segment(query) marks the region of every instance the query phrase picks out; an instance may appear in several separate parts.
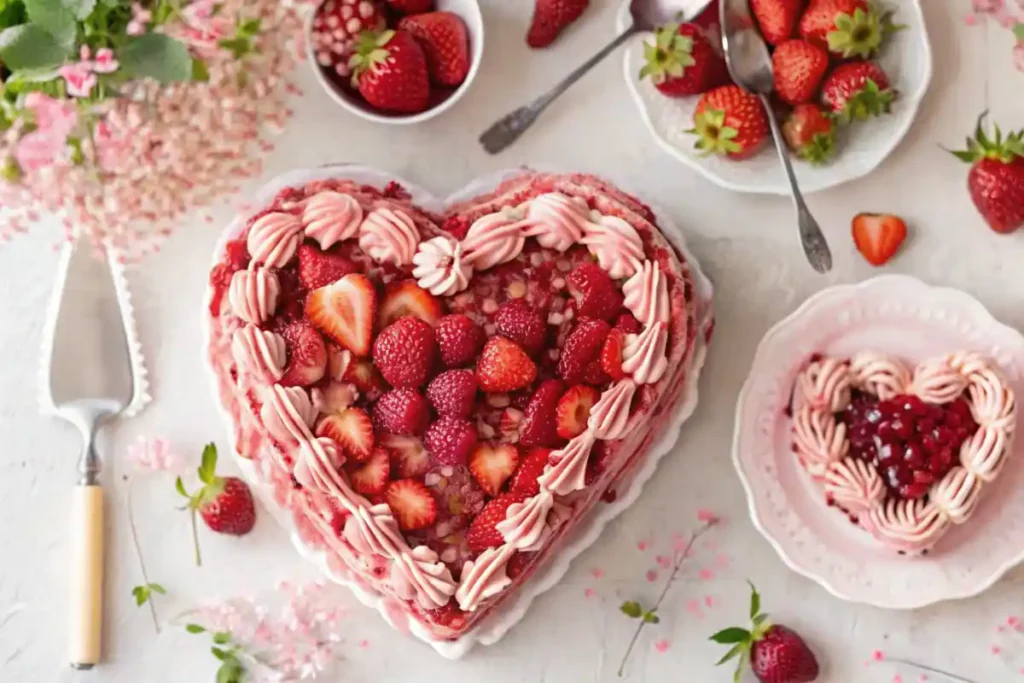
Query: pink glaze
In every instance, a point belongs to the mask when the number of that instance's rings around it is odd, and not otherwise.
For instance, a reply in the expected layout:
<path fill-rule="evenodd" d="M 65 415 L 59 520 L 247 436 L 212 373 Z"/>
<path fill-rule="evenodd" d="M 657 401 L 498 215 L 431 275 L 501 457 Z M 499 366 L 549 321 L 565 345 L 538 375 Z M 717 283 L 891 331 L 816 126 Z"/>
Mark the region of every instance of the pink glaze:
<path fill-rule="evenodd" d="M 336 243 L 357 237 L 363 218 L 363 210 L 357 201 L 349 195 L 329 190 L 324 190 L 310 197 L 303 208 L 302 221 L 306 238 L 316 241 L 324 251 Z"/>

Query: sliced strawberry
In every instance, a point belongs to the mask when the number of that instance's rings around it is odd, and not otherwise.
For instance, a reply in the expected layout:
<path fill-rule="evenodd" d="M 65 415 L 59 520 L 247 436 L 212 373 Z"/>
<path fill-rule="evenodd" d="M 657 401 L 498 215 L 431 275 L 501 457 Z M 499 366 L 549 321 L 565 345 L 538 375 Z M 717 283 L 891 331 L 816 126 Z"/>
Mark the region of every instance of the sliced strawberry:
<path fill-rule="evenodd" d="M 391 470 L 398 478 L 414 478 L 423 476 L 429 471 L 430 465 L 429 454 L 422 442 L 418 439 L 413 437 L 390 434 L 382 434 L 379 439 L 379 444 L 390 452 L 391 460 Z"/>
<path fill-rule="evenodd" d="M 389 484 L 385 490 L 384 495 L 386 502 L 391 509 L 400 527 L 405 530 L 416 530 L 425 528 L 434 522 L 437 516 L 437 507 L 435 499 L 428 489 L 420 482 L 414 479 L 400 479 Z"/>
<path fill-rule="evenodd" d="M 382 493 L 389 483 L 390 467 L 390 457 L 388 451 L 382 448 L 375 448 L 365 463 L 348 471 L 348 478 L 354 490 L 362 495 L 372 495 Z"/>
<path fill-rule="evenodd" d="M 476 368 L 477 378 L 480 388 L 487 393 L 503 393 L 520 389 L 532 383 L 536 377 L 537 371 L 536 365 L 519 345 L 503 337 L 492 337 L 486 343 Z"/>
<path fill-rule="evenodd" d="M 327 376 L 334 381 L 351 381 L 344 378 L 353 359 L 351 352 L 336 345 L 335 343 L 326 342 L 327 360 Z"/>
<path fill-rule="evenodd" d="M 355 385 L 368 400 L 375 401 L 389 386 L 371 361 L 364 359 L 353 359 L 348 365 L 342 378 L 343 381 Z"/>
<path fill-rule="evenodd" d="M 319 389 L 319 399 L 317 405 L 320 412 L 324 414 L 340 414 L 353 405 L 358 398 L 359 392 L 353 384 L 332 381 Z"/>
<path fill-rule="evenodd" d="M 298 247 L 298 279 L 306 289 L 313 290 L 334 283 L 346 275 L 359 272 L 359 266 L 352 261 L 336 253 L 323 251 L 315 245 L 303 244 Z"/>
<path fill-rule="evenodd" d="M 472 370 L 450 370 L 439 374 L 429 384 L 426 391 L 427 398 L 439 415 L 461 418 L 468 418 L 475 407 L 477 387 L 476 377 Z"/>
<path fill-rule="evenodd" d="M 572 439 L 585 431 L 592 406 L 599 400 L 600 394 L 594 387 L 582 385 L 577 385 L 570 388 L 561 398 L 558 403 L 556 413 L 557 435 L 565 439 Z"/>
<path fill-rule="evenodd" d="M 621 330 L 616 328 L 611 330 L 603 345 L 600 358 L 601 367 L 611 380 L 617 381 L 626 377 L 626 373 L 622 369 L 622 356 L 625 337 L 625 333 Z"/>
<path fill-rule="evenodd" d="M 485 340 L 484 331 L 466 315 L 460 314 L 453 314 L 441 318 L 435 330 L 441 358 L 445 365 L 450 368 L 462 367 L 471 363 L 483 347 Z"/>
<path fill-rule="evenodd" d="M 441 417 L 429 426 L 424 436 L 424 442 L 430 454 L 432 463 L 439 467 L 464 465 L 473 451 L 477 443 L 477 433 L 473 424 L 467 420 L 449 417 Z"/>
<path fill-rule="evenodd" d="M 382 395 L 375 404 L 373 410 L 373 420 L 378 430 L 396 435 L 415 436 L 422 434 L 426 428 L 430 415 L 430 409 L 426 400 L 416 391 L 412 389 L 395 389 Z"/>
<path fill-rule="evenodd" d="M 506 443 L 515 443 L 519 441 L 519 428 L 524 418 L 524 414 L 520 409 L 509 407 L 503 410 L 499 418 L 499 423 L 497 429 L 499 441 Z"/>
<path fill-rule="evenodd" d="M 559 379 L 550 379 L 541 383 L 525 408 L 525 414 L 519 433 L 519 443 L 524 446 L 531 447 L 540 446 L 551 447 L 559 445 L 560 439 L 556 429 L 556 411 L 559 400 L 565 389 L 564 384 Z"/>
<path fill-rule="evenodd" d="M 316 435 L 330 438 L 338 443 L 344 454 L 351 459 L 361 462 L 366 461 L 373 452 L 375 441 L 372 422 L 366 412 L 359 408 L 351 407 L 339 413 L 325 416 L 317 426 Z"/>
<path fill-rule="evenodd" d="M 585 380 L 588 368 L 592 361 L 598 360 L 605 340 L 611 329 L 607 322 L 590 318 L 581 318 L 566 339 L 559 357 L 558 368 L 558 375 L 569 384 L 579 384 Z"/>
<path fill-rule="evenodd" d="M 868 262 L 875 266 L 880 266 L 888 262 L 899 249 L 907 235 L 907 226 L 901 218 L 888 214 L 859 213 L 852 221 L 852 235 L 856 247 Z"/>
<path fill-rule="evenodd" d="M 601 320 L 610 321 L 618 314 L 623 305 L 624 297 L 608 273 L 597 264 L 592 262 L 587 262 L 575 268 L 566 279 L 570 291 L 577 303 L 578 315 Z"/>
<path fill-rule="evenodd" d="M 401 317 L 410 316 L 420 319 L 432 326 L 436 326 L 442 315 L 441 303 L 431 294 L 418 286 L 414 280 L 405 280 L 393 283 L 387 287 L 379 309 L 379 329 L 386 328 Z"/>
<path fill-rule="evenodd" d="M 333 340 L 359 357 L 366 357 L 370 350 L 376 306 L 376 294 L 371 281 L 362 274 L 349 274 L 334 284 L 314 290 L 308 295 L 305 306 L 305 312 L 312 324 Z"/>
<path fill-rule="evenodd" d="M 503 305 L 495 314 L 494 321 L 497 333 L 517 343 L 531 355 L 535 355 L 544 349 L 547 332 L 547 326 L 544 314 L 536 308 L 530 306 L 524 299 L 514 299 Z"/>
<path fill-rule="evenodd" d="M 423 385 L 426 381 L 434 362 L 436 351 L 435 330 L 427 323 L 410 315 L 398 319 L 379 334 L 373 345 L 373 361 L 385 379 L 395 388 L 414 388 Z"/>
<path fill-rule="evenodd" d="M 538 495 L 540 488 L 538 480 L 549 461 L 551 449 L 543 448 L 534 448 L 528 452 L 522 460 L 518 468 L 511 478 L 509 488 L 510 492 L 531 496 Z"/>
<path fill-rule="evenodd" d="M 496 525 L 505 520 L 508 508 L 513 504 L 523 502 L 529 497 L 525 494 L 507 493 L 498 496 L 487 503 L 481 512 L 473 521 L 466 535 L 466 541 L 469 548 L 475 552 L 481 552 L 489 548 L 502 546 L 505 542 L 500 532 L 496 529 Z"/>
<path fill-rule="evenodd" d="M 499 445 L 483 444 L 478 444 L 469 459 L 469 468 L 474 477 L 484 491 L 492 496 L 498 495 L 504 484 L 515 471 L 519 461 L 519 453 L 517 448 L 510 444 Z"/>
<path fill-rule="evenodd" d="M 280 383 L 284 386 L 308 386 L 317 382 L 324 376 L 327 364 L 327 353 L 322 336 L 314 329 L 304 322 L 296 321 L 285 326 L 280 332 L 286 343 L 288 363 Z"/>

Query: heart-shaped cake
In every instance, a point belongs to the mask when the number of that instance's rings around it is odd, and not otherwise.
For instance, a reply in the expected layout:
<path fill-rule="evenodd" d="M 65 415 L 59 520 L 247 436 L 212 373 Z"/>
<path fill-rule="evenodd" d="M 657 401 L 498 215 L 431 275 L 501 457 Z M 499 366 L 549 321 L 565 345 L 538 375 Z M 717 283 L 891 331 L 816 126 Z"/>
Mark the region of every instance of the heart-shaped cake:
<path fill-rule="evenodd" d="M 684 257 L 662 234 L 649 207 L 595 177 L 522 172 L 481 196 L 433 211 L 415 203 L 398 182 L 380 188 L 345 179 L 324 179 L 285 188 L 224 245 L 209 278 L 209 355 L 223 405 L 231 418 L 238 455 L 251 460 L 258 477 L 272 488 L 276 504 L 290 511 L 304 543 L 324 551 L 332 572 L 385 601 L 390 621 L 406 621 L 433 640 L 456 640 L 497 609 L 557 553 L 570 533 L 602 500 L 611 501 L 671 426 L 674 408 L 689 382 L 693 355 L 710 331 L 709 303 L 696 294 L 693 275 Z"/>
<path fill-rule="evenodd" d="M 792 418 L 793 451 L 806 471 L 822 486 L 827 504 L 837 508 L 887 546 L 907 554 L 924 554 L 955 525 L 963 524 L 972 516 L 986 487 L 998 477 L 1011 452 L 1016 420 L 1015 396 L 994 360 L 972 352 L 958 352 L 924 361 L 913 369 L 901 359 L 868 350 L 847 358 L 815 356 L 799 374 L 793 391 Z"/>

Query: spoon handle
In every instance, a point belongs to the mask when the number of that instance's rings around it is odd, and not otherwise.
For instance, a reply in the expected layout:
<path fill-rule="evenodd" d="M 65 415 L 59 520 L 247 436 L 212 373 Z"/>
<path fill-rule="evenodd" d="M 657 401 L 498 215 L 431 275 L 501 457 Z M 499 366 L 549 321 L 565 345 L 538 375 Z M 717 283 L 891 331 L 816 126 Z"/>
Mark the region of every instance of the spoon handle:
<path fill-rule="evenodd" d="M 766 112 L 777 152 L 784 168 L 791 188 L 791 193 L 797 212 L 800 237 L 807 258 L 812 267 L 819 273 L 826 273 L 832 269 L 832 256 L 826 239 L 804 200 L 790 160 L 789 154 L 769 98 L 763 93 L 760 97 Z"/>
<path fill-rule="evenodd" d="M 479 141 L 488 153 L 497 154 L 513 143 L 527 130 L 546 107 L 570 87 L 594 66 L 610 54 L 638 31 L 635 23 L 617 36 L 609 43 L 550 89 L 531 102 L 511 112 L 496 122 L 480 136 Z"/>

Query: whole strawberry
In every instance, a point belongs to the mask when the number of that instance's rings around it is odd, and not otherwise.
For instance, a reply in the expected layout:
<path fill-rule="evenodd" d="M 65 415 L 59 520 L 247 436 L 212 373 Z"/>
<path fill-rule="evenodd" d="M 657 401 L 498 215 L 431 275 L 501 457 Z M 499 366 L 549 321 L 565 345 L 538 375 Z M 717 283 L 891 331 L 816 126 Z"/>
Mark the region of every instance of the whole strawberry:
<path fill-rule="evenodd" d="M 538 48 L 545 47 L 553 42 L 562 31 L 582 15 L 589 5 L 589 0 L 536 0 L 534 12 L 530 27 L 526 39 L 527 44 L 531 47 Z"/>
<path fill-rule="evenodd" d="M 991 229 L 999 233 L 1010 233 L 1024 226 L 1024 129 L 1010 134 L 1004 139 L 998 125 L 994 126 L 995 134 L 991 139 L 985 132 L 984 119 L 987 112 L 979 117 L 973 139 L 968 137 L 966 150 L 951 152 L 958 158 L 972 165 L 968 178 L 968 188 L 974 205 Z"/>
<path fill-rule="evenodd" d="M 814 99 L 829 67 L 829 58 L 826 51 L 808 42 L 796 39 L 783 42 L 777 46 L 772 56 L 772 68 L 776 92 L 783 101 L 792 105 L 810 101 Z"/>
<path fill-rule="evenodd" d="M 679 97 L 699 94 L 724 83 L 728 77 L 724 59 L 715 51 L 705 33 L 695 24 L 667 24 L 656 31 L 654 44 L 645 42 L 644 49 L 645 64 L 639 74 L 640 79 L 650 78 L 660 92 L 671 97 Z"/>
<path fill-rule="evenodd" d="M 434 10 L 434 0 L 386 0 L 388 5 L 395 11 L 407 15 L 425 13 Z"/>
<path fill-rule="evenodd" d="M 197 511 L 209 528 L 218 533 L 241 536 L 247 534 L 253 529 L 256 518 L 255 506 L 251 492 L 247 484 L 236 477 L 220 477 L 216 475 L 217 450 L 215 445 L 210 443 L 203 450 L 201 464 L 197 471 L 202 487 L 193 494 L 188 493 L 180 476 L 176 481 L 176 491 L 188 500 L 186 507 L 190 512 L 195 548 L 195 558 L 197 566 L 201 566 L 201 557 L 196 524 Z"/>
<path fill-rule="evenodd" d="M 470 63 L 470 58 L 468 34 L 465 24 L 459 16 L 451 12 L 440 11 L 405 17 L 399 21 L 398 28 L 409 32 L 417 39 L 424 51 L 431 81 L 441 86 L 454 87 L 462 83 L 468 74 Z"/>
<path fill-rule="evenodd" d="M 404 114 L 417 113 L 426 109 L 429 101 L 430 89 L 427 65 L 424 51 L 416 40 L 409 32 L 401 30 L 393 31 L 389 30 L 377 33 L 369 32 L 360 33 L 355 52 L 350 61 L 352 72 L 352 84 L 373 107 L 386 112 Z"/>
<path fill-rule="evenodd" d="M 810 683 L 816 680 L 819 674 L 819 665 L 813 653 L 799 635 L 785 626 L 773 624 L 768 620 L 768 615 L 760 613 L 760 596 L 751 584 L 752 593 L 750 606 L 751 628 L 747 629 L 736 627 L 724 629 L 711 637 L 714 642 L 733 646 L 719 664 L 739 657 L 736 680 L 740 680 L 745 663 L 749 660 L 751 669 L 761 683 Z"/>
<path fill-rule="evenodd" d="M 899 29 L 892 24 L 889 14 L 879 15 L 867 0 L 812 0 L 799 22 L 799 33 L 802 38 L 842 58 L 869 58 L 877 52 L 887 34 Z"/>
<path fill-rule="evenodd" d="M 835 151 L 835 125 L 833 120 L 819 105 L 812 103 L 804 103 L 796 105 L 783 122 L 782 129 L 783 136 L 789 148 L 801 158 L 813 164 L 823 164 L 831 160 Z"/>
<path fill-rule="evenodd" d="M 769 127 L 767 116 L 759 98 L 735 85 L 726 85 L 702 94 L 694 113 L 694 128 L 687 132 L 699 135 L 694 147 L 705 155 L 721 154 L 735 160 L 748 158 L 757 152 L 768 137 Z"/>
<path fill-rule="evenodd" d="M 750 0 L 750 7 L 759 25 L 762 35 L 767 42 L 776 46 L 792 37 L 795 31 L 803 10 L 806 4 L 806 0 Z"/>
<path fill-rule="evenodd" d="M 827 76 L 822 86 L 821 100 L 841 124 L 859 120 L 864 120 L 889 112 L 897 94 L 895 90 L 891 88 L 888 77 L 881 67 L 870 61 L 851 61 L 839 65 Z"/>
<path fill-rule="evenodd" d="M 363 31 L 376 31 L 385 29 L 385 18 L 374 0 L 327 0 L 318 9 L 313 21 L 312 42 L 317 62 L 322 68 L 334 70 L 339 76 L 348 77 L 351 73 L 349 61 L 354 51 L 357 37 Z"/>

